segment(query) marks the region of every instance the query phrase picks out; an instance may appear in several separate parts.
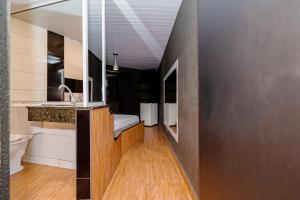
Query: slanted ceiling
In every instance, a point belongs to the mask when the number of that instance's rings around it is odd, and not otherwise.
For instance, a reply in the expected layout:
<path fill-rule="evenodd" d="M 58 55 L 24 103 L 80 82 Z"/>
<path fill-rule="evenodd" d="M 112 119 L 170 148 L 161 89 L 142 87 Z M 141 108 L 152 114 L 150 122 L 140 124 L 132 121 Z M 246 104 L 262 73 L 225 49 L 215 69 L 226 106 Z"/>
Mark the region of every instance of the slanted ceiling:
<path fill-rule="evenodd" d="M 118 63 L 120 66 L 140 69 L 147 69 L 158 68 L 169 38 L 182 0 L 106 0 L 106 22 L 107 44 L 107 64 L 113 64 L 113 52 L 119 52 Z M 76 17 L 81 16 L 81 0 L 70 0 L 63 2 L 15 14 L 15 16 L 22 19 L 46 28 L 50 30 L 67 36 L 76 40 L 81 41 L 81 21 Z M 102 36 L 101 9 L 102 5 L 100 0 L 89 0 L 89 48 L 95 55 L 101 59 L 101 34 Z M 35 6 L 48 2 L 54 1 L 20 0 L 11 0 L 12 4 L 12 12 L 22 10 L 22 7 L 26 9 L 30 7 L 30 5 Z M 63 9 L 65 11 L 64 16 L 61 20 L 53 20 L 57 15 L 57 11 L 62 16 Z"/>

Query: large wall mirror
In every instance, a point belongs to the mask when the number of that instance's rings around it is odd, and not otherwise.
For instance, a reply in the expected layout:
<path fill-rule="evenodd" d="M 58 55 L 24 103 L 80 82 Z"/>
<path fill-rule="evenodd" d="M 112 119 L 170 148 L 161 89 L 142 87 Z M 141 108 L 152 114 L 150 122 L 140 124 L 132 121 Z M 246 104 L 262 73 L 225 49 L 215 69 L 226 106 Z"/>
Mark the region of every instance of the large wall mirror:
<path fill-rule="evenodd" d="M 178 142 L 178 60 L 177 60 L 172 67 L 165 76 L 164 79 L 164 92 L 163 90 L 164 98 L 164 124 L 165 126 L 172 135 L 177 142 Z"/>
<path fill-rule="evenodd" d="M 71 101 L 70 93 L 64 88 L 58 88 L 63 84 L 70 88 L 75 98 L 76 102 L 82 102 L 83 98 L 83 86 L 82 41 L 82 0 L 70 0 L 68 1 L 63 1 L 23 10 L 12 14 L 11 18 L 12 24 L 11 31 L 20 35 L 28 36 L 31 40 L 24 37 L 16 38 L 12 38 L 12 43 L 27 42 L 28 48 L 33 49 L 31 56 L 34 60 L 31 67 L 33 68 L 30 72 L 37 75 L 36 86 L 29 89 L 42 91 L 46 93 L 44 97 L 36 99 L 36 101 L 58 102 L 63 101 Z M 20 48 L 16 47 L 13 49 L 12 64 L 21 59 L 21 55 L 19 55 Z M 42 84 L 45 87 L 37 87 Z"/>
<path fill-rule="evenodd" d="M 91 0 L 87 1 L 77 0 L 70 0 L 66 1 L 57 1 L 57 2 L 19 11 L 12 14 L 12 32 L 17 32 L 23 35 L 36 38 L 36 44 L 27 48 L 34 48 L 40 63 L 38 67 L 36 66 L 34 73 L 45 76 L 36 85 L 33 89 L 41 91 L 47 94 L 35 101 L 59 102 L 64 101 L 71 101 L 72 98 L 68 90 L 64 88 L 58 88 L 62 84 L 66 85 L 72 92 L 76 102 L 99 102 L 103 101 L 104 82 L 103 75 L 103 59 L 105 63 L 105 54 L 104 47 L 102 42 L 103 38 L 102 31 L 104 25 L 103 23 L 102 8 L 103 1 L 99 0 Z M 25 27 L 33 27 L 28 31 Z M 13 61 L 18 60 L 15 55 Z M 37 86 L 46 86 L 42 88 Z"/>

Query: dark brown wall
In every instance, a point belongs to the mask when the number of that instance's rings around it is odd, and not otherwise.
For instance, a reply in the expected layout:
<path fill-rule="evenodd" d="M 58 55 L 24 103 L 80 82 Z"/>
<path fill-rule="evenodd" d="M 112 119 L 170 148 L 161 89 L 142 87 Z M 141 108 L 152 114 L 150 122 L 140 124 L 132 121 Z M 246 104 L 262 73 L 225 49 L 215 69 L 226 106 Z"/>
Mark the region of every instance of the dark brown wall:
<path fill-rule="evenodd" d="M 196 192 L 199 194 L 199 115 L 198 85 L 199 81 L 198 76 L 198 57 L 197 34 L 197 0 L 185 0 L 182 4 L 177 17 L 173 30 L 160 66 L 160 70 L 161 98 L 159 107 L 160 123 L 163 128 L 163 99 L 162 101 L 163 93 L 163 78 L 164 76 L 172 66 L 178 57 L 179 63 L 178 75 L 179 77 L 178 87 L 179 93 L 178 109 L 179 129 L 179 143 L 176 142 L 166 129 L 165 130 L 167 136 L 180 162 L 191 182 Z"/>
<path fill-rule="evenodd" d="M 89 72 L 89 77 L 93 78 L 93 97 L 92 101 L 94 102 L 98 102 L 102 100 L 102 61 L 89 50 L 88 56 Z"/>
<path fill-rule="evenodd" d="M 47 53 L 48 57 L 47 62 L 47 101 L 64 101 L 64 90 L 60 90 L 59 87 L 62 84 L 64 84 L 64 70 L 63 72 L 64 66 L 64 36 L 61 35 L 50 31 L 48 29 L 47 36 Z M 60 58 L 60 62 L 57 62 L 57 60 L 53 60 L 52 56 L 53 57 Z"/>
<path fill-rule="evenodd" d="M 201 79 L 200 86 L 201 97 L 200 144 L 201 186 L 200 191 L 202 200 L 298 200 L 300 196 L 300 58 L 300 0 L 201 0 L 198 5 L 200 75 Z"/>
<path fill-rule="evenodd" d="M 108 84 L 107 91 L 107 101 L 109 105 L 112 112 L 116 114 L 121 114 L 140 115 L 140 103 L 157 103 L 159 94 L 159 75 L 157 70 L 140 70 L 127 68 L 123 67 L 119 67 L 118 72 L 113 72 L 112 66 L 108 66 L 107 77 Z"/>

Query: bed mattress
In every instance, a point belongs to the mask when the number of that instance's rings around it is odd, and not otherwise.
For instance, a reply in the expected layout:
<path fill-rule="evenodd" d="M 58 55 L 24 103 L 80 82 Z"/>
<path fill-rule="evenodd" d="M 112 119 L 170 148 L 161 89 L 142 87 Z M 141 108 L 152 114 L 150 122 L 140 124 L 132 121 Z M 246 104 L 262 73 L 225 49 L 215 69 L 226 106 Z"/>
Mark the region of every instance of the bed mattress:
<path fill-rule="evenodd" d="M 115 138 L 119 137 L 120 134 L 125 130 L 139 123 L 139 117 L 134 115 L 127 115 L 119 114 L 115 114 L 114 117 L 114 126 Z"/>

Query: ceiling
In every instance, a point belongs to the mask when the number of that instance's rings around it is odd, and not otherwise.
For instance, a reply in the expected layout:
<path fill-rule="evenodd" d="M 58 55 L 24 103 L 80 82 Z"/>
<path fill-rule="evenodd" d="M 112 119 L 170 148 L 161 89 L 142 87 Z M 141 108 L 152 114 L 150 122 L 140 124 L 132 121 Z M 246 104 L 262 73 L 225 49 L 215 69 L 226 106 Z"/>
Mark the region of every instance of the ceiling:
<path fill-rule="evenodd" d="M 182 0 L 107 0 L 106 5 L 106 23 L 107 45 L 107 63 L 113 65 L 113 52 L 119 52 L 118 61 L 119 66 L 140 69 L 147 69 L 158 68 L 169 38 L 172 29 Z M 81 41 L 81 0 L 70 0 L 18 13 L 15 16 L 24 20 L 43 27 L 55 32 L 65 35 L 76 40 Z M 89 0 L 89 48 L 95 55 L 101 59 L 101 38 L 102 32 L 101 25 L 101 9 L 102 5 L 100 0 Z M 47 1 L 27 0 L 12 0 L 12 12 L 23 9 L 18 2 L 23 2 L 23 8 L 28 8 L 33 1 L 37 5 Z"/>
<path fill-rule="evenodd" d="M 69 1 L 65 1 L 58 3 L 40 7 L 38 8 L 25 11 L 13 14 L 13 16 L 36 25 L 57 33 L 63 35 L 67 36 L 77 41 L 81 41 L 82 33 L 82 27 L 81 0 L 71 0 Z M 16 7 L 21 8 L 19 4 L 16 4 L 19 6 L 12 6 L 12 11 Z M 29 1 L 35 1 L 33 0 L 18 0 L 24 2 Z M 17 0 L 12 0 L 12 2 L 17 1 Z"/>

